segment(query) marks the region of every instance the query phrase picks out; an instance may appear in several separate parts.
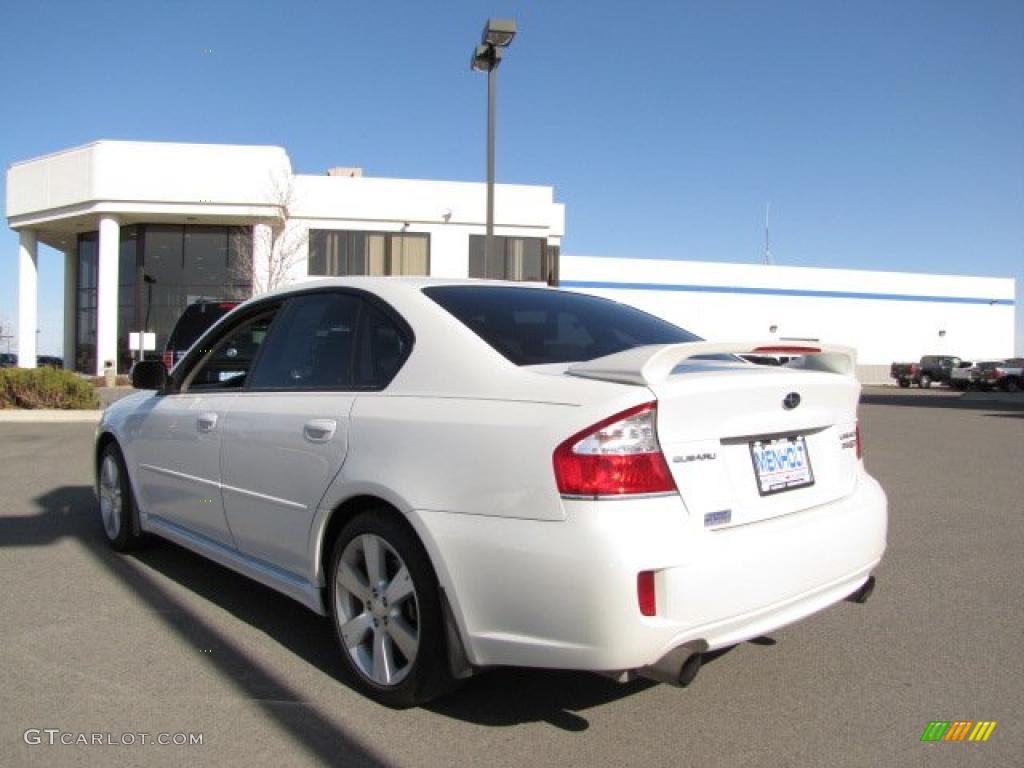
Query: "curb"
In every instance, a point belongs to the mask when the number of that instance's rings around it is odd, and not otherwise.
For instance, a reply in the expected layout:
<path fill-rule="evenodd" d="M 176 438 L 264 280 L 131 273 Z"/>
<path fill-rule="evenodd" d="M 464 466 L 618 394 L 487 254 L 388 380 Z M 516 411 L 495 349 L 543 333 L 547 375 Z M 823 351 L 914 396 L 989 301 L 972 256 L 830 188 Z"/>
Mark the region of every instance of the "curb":
<path fill-rule="evenodd" d="M 41 409 L 7 410 L 0 410 L 0 423 L 97 423 L 103 414 L 103 410 L 49 410 Z"/>

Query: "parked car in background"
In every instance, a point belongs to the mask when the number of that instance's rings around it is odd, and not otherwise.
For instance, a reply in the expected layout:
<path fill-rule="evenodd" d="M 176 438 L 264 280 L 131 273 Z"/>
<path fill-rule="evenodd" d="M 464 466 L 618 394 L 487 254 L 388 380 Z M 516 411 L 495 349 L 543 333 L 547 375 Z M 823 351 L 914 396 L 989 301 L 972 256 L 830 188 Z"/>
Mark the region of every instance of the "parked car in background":
<path fill-rule="evenodd" d="M 980 385 L 986 388 L 998 388 L 1008 392 L 1018 392 L 1024 389 L 1024 358 L 1010 358 L 1006 360 L 982 364 L 978 373 Z"/>
<path fill-rule="evenodd" d="M 1024 386 L 1024 358 L 1011 358 L 1007 359 L 977 361 L 953 370 L 950 383 L 951 387 L 961 390 L 971 388 L 983 390 L 1001 389 L 1010 392 L 1020 391 Z"/>
<path fill-rule="evenodd" d="M 223 301 L 199 300 L 187 306 L 169 335 L 162 356 L 163 363 L 169 369 L 173 368 L 198 338 L 215 323 L 240 303 L 235 301 Z"/>
<path fill-rule="evenodd" d="M 959 364 L 951 370 L 950 379 L 949 384 L 951 388 L 963 391 L 975 385 L 978 375 L 977 362 L 962 360 Z"/>
<path fill-rule="evenodd" d="M 64 366 L 64 360 L 60 357 L 45 355 L 39 355 L 37 358 L 37 367 L 49 367 L 62 369 Z"/>
<path fill-rule="evenodd" d="M 354 687 L 384 704 L 405 707 L 429 700 L 478 670 L 503 665 L 599 671 L 625 681 L 637 675 L 681 685 L 694 678 L 704 654 L 786 626 L 845 599 L 867 600 L 886 541 L 887 498 L 864 467 L 857 412 L 860 390 L 851 349 L 810 343 L 787 366 L 754 366 L 728 356 L 756 350 L 749 344 L 710 343 L 638 309 L 593 296 L 523 284 L 409 278 L 339 278 L 313 281 L 262 295 L 236 308 L 199 339 L 169 375 L 159 360 L 137 362 L 132 381 L 141 391 L 106 408 L 98 428 L 94 457 L 102 527 L 115 550 L 131 547 L 144 532 L 165 537 L 284 593 L 333 620 L 343 666 Z"/>
<path fill-rule="evenodd" d="M 16 367 L 17 363 L 17 355 L 13 353 L 4 352 L 6 353 L 0 353 L 0 368 Z"/>
<path fill-rule="evenodd" d="M 929 355 L 921 358 L 918 363 L 891 363 L 890 377 L 896 379 L 900 387 L 907 388 L 914 384 L 922 388 L 928 388 L 934 383 L 949 384 L 952 370 L 959 366 L 961 362 L 961 358 L 955 356 Z"/>

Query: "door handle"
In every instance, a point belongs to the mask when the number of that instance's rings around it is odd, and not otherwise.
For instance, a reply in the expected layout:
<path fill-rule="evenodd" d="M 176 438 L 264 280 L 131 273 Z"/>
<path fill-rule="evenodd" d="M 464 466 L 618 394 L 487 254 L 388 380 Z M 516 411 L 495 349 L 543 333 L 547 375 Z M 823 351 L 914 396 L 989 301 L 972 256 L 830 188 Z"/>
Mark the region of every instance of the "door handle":
<path fill-rule="evenodd" d="M 333 436 L 337 427 L 337 422 L 333 419 L 313 419 L 305 423 L 303 431 L 305 438 L 312 442 L 328 442 Z"/>
<path fill-rule="evenodd" d="M 218 415 L 215 413 L 202 413 L 197 418 L 197 430 L 202 433 L 207 433 L 211 432 L 215 429 L 218 419 Z"/>

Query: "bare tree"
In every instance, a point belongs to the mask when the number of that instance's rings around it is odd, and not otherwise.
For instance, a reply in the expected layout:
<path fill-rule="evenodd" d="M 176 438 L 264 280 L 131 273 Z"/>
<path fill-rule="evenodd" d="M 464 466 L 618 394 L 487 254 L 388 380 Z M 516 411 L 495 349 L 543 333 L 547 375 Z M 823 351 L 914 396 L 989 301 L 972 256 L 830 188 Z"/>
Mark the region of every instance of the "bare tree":
<path fill-rule="evenodd" d="M 274 214 L 258 222 L 266 226 L 254 226 L 251 231 L 243 228 L 235 232 L 235 251 L 239 256 L 233 269 L 237 281 L 251 284 L 254 296 L 287 285 L 292 281 L 294 269 L 305 257 L 309 237 L 307 228 L 296 224 L 292 220 L 296 199 L 294 177 L 288 172 L 271 175 L 266 199 L 274 209 Z"/>

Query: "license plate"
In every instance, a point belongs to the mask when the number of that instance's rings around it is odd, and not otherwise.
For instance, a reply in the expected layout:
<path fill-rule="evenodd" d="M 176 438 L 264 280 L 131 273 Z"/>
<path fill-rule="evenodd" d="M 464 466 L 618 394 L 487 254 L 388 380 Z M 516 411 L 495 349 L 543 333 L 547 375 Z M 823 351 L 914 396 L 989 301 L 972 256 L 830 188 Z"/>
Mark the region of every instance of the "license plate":
<path fill-rule="evenodd" d="M 814 480 L 804 435 L 751 442 L 750 447 L 759 493 L 763 496 L 814 484 Z"/>

